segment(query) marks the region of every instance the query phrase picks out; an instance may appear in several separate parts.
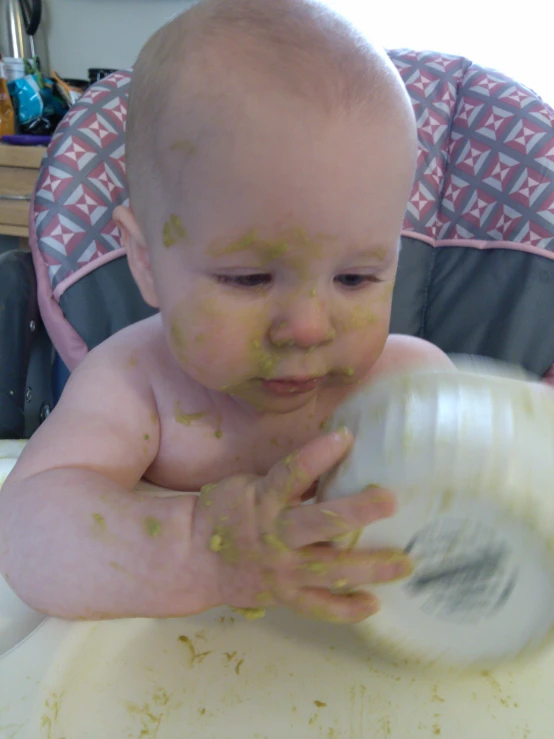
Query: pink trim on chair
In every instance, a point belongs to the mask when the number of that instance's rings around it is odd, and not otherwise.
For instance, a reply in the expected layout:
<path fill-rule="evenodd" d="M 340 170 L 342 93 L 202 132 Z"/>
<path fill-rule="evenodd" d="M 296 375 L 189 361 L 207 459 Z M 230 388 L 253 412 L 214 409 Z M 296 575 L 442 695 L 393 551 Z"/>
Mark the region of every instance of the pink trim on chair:
<path fill-rule="evenodd" d="M 554 363 L 547 371 L 543 377 L 543 382 L 548 385 L 554 387 Z"/>
<path fill-rule="evenodd" d="M 409 238 L 413 238 L 424 242 L 435 248 L 452 247 L 462 247 L 473 248 L 482 250 L 491 249 L 502 249 L 520 251 L 554 260 L 554 252 L 527 244 L 522 244 L 513 242 L 499 241 L 488 241 L 465 239 L 458 239 L 436 240 L 429 236 L 409 230 L 402 230 L 402 235 Z"/>
<path fill-rule="evenodd" d="M 53 293 L 54 300 L 58 301 L 66 290 L 82 278 L 96 269 L 118 258 L 124 257 L 126 253 L 124 247 L 120 248 L 96 258 L 68 277 L 60 282 L 55 289 Z"/>
<path fill-rule="evenodd" d="M 84 358 L 88 352 L 88 347 L 82 338 L 65 317 L 59 305 L 52 295 L 49 275 L 47 266 L 37 246 L 37 237 L 31 208 L 29 219 L 29 241 L 37 282 L 38 302 L 42 320 L 49 336 L 65 365 L 72 371 Z M 33 192 L 31 203 L 34 202 L 35 193 Z"/>

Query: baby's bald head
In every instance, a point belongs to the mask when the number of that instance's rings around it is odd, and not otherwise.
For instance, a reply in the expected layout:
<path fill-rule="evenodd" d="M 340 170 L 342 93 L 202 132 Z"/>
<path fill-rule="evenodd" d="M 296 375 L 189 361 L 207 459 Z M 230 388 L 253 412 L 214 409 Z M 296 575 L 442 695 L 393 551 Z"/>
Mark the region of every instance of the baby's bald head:
<path fill-rule="evenodd" d="M 133 72 L 127 122 L 126 158 L 131 204 L 140 224 L 147 232 L 146 213 L 163 208 L 168 189 L 178 184 L 170 171 L 176 158 L 183 162 L 194 151 L 201 157 L 202 143 L 208 146 L 211 138 L 225 136 L 245 118 L 248 99 L 280 96 L 294 100 L 326 116 L 387 121 L 405 141 L 399 145 L 410 157 L 415 151 L 415 128 L 411 106 L 401 81 L 390 60 L 344 19 L 316 0 L 202 0 L 156 32 L 140 53 Z"/>

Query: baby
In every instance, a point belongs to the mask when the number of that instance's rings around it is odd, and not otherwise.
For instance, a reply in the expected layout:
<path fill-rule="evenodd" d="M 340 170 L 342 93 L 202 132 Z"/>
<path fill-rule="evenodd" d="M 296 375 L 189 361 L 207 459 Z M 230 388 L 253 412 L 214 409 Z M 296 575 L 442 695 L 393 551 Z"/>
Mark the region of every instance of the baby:
<path fill-rule="evenodd" d="M 312 496 L 316 480 L 347 455 L 352 439 L 347 430 L 325 435 L 324 422 L 350 393 L 377 377 L 408 365 L 450 363 L 438 349 L 420 340 L 387 334 L 403 216 L 413 181 L 417 147 L 414 117 L 407 94 L 391 62 L 345 21 L 313 0 L 204 0 L 159 30 L 142 50 L 134 69 L 127 122 L 127 167 L 131 206 L 115 210 L 130 267 L 145 300 L 160 313 L 121 331 L 91 352 L 74 372 L 56 409 L 31 439 L 0 495 L 0 571 L 23 600 L 38 610 L 65 618 L 176 617 L 224 605 L 253 610 L 281 604 L 314 618 L 346 623 L 362 620 L 379 608 L 366 586 L 409 574 L 411 561 L 400 551 L 342 551 L 331 542 L 395 511 L 394 495 L 374 487 L 337 502 L 300 504 Z M 177 492 L 162 497 L 133 492 L 140 478 Z"/>

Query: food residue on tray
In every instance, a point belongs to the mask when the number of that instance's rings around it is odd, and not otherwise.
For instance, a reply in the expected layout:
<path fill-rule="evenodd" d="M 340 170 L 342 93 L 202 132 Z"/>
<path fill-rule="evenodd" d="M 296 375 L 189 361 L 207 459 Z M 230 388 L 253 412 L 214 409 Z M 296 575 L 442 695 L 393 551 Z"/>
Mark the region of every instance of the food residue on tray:
<path fill-rule="evenodd" d="M 433 688 L 432 697 L 432 701 L 441 702 L 445 702 L 445 699 L 441 697 L 438 693 L 438 685 L 434 685 Z"/>
<path fill-rule="evenodd" d="M 197 651 L 194 644 L 190 638 L 190 637 L 183 635 L 178 636 L 178 641 L 186 645 L 189 651 L 191 659 L 191 665 L 202 662 L 208 656 L 213 653 L 213 650 L 206 651 L 202 652 Z"/>
<path fill-rule="evenodd" d="M 151 701 L 145 701 L 140 705 L 130 702 L 127 703 L 127 710 L 130 715 L 137 717 L 140 723 L 141 729 L 139 736 L 142 739 L 156 739 L 158 735 L 161 724 L 167 711 L 167 707 L 170 701 L 170 697 L 166 691 L 161 688 L 157 688 L 152 695 Z"/>
<path fill-rule="evenodd" d="M 52 739 L 52 730 L 57 722 L 64 693 L 51 693 L 49 698 L 46 699 L 44 703 L 44 711 L 40 723 L 42 728 L 46 729 L 47 735 L 47 739 Z"/>

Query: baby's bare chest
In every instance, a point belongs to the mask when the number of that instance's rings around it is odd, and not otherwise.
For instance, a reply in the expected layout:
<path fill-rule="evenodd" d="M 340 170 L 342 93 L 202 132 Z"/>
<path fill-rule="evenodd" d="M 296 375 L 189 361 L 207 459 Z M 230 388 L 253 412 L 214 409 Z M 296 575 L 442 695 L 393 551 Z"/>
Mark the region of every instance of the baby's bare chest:
<path fill-rule="evenodd" d="M 178 490 L 197 491 L 204 485 L 240 473 L 265 475 L 273 465 L 322 432 L 323 423 L 328 414 L 308 411 L 290 418 L 265 418 L 234 410 L 232 401 L 225 399 L 220 403 L 209 402 L 198 399 L 194 401 L 167 396 L 163 402 L 158 402 L 160 426 L 160 444 L 157 456 L 147 473 L 148 479 L 156 484 Z"/>

